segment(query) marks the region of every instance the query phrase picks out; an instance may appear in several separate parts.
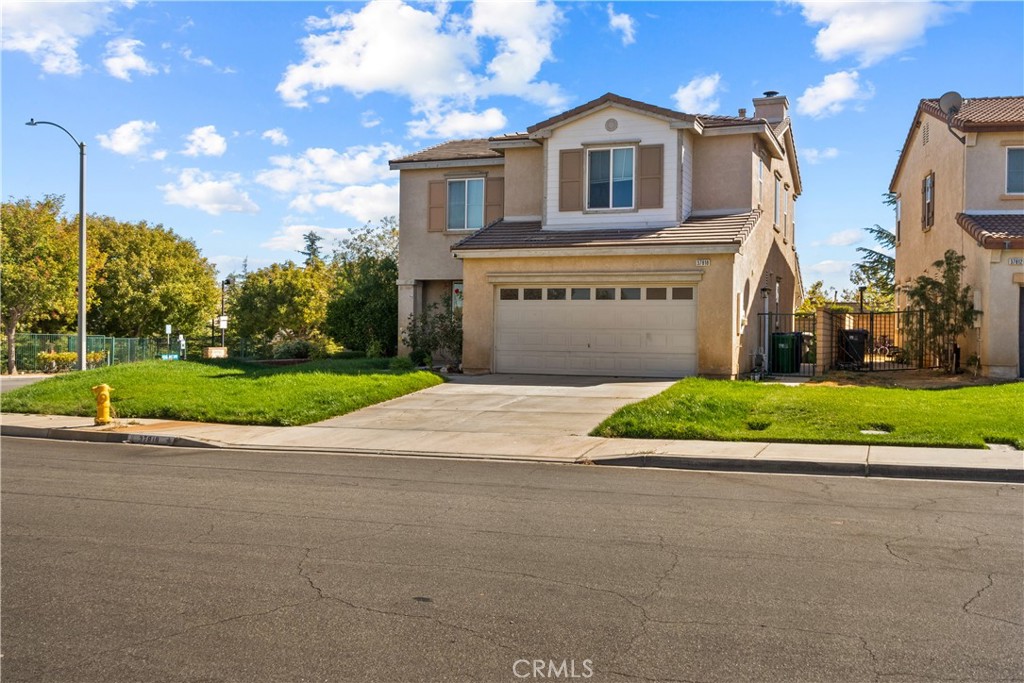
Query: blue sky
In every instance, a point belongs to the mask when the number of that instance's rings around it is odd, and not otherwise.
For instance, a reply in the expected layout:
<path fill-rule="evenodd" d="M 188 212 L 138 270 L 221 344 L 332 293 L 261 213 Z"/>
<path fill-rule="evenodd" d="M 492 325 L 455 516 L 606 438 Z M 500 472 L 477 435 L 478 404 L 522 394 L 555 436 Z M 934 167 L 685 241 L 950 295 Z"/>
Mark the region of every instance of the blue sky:
<path fill-rule="evenodd" d="M 892 225 L 892 213 L 881 203 L 918 100 L 956 89 L 966 97 L 1024 94 L 1024 2 L 943 3 L 765 2 L 408 3 L 379 0 L 370 3 L 220 2 L 2 3 L 2 191 L 5 199 L 65 193 L 71 214 L 77 209 L 78 152 L 59 129 L 23 125 L 30 118 L 58 122 L 88 144 L 87 212 L 163 224 L 192 239 L 226 275 L 247 257 L 251 268 L 298 257 L 302 233 L 316 229 L 331 241 L 351 228 L 397 213 L 398 178 L 386 160 L 449 139 L 512 132 L 608 92 L 691 113 L 734 114 L 764 90 L 777 90 L 789 97 L 804 186 L 796 212 L 798 249 L 806 285 L 818 279 L 842 289 L 870 224 Z"/>

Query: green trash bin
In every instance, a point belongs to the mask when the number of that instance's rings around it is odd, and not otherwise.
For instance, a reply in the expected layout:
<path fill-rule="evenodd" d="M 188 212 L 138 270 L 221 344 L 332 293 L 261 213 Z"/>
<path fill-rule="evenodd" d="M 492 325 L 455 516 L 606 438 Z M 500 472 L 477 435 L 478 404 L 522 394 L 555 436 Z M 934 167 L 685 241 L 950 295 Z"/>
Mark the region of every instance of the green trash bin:
<path fill-rule="evenodd" d="M 801 339 L 800 333 L 773 333 L 771 341 L 771 372 L 785 374 L 798 372 L 800 367 Z"/>

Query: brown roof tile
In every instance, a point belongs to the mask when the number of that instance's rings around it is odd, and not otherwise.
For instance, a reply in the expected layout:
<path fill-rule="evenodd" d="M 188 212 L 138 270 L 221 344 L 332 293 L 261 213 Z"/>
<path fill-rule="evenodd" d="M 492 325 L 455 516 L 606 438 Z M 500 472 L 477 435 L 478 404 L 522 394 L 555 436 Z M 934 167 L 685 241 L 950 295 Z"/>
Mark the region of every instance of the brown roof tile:
<path fill-rule="evenodd" d="M 462 240 L 452 247 L 453 250 L 559 248 L 626 247 L 636 246 L 657 248 L 662 246 L 742 244 L 758 220 L 760 210 L 747 213 L 713 216 L 692 217 L 679 225 L 663 228 L 561 230 L 541 229 L 541 222 L 513 222 L 499 221 Z"/>
<path fill-rule="evenodd" d="M 964 131 L 979 131 L 1024 128 L 1024 97 L 1015 96 L 989 97 L 964 99 L 962 107 L 953 120 L 954 127 Z M 946 121 L 946 115 L 939 108 L 937 99 L 926 99 L 921 101 L 921 108 L 941 120 Z"/>
<path fill-rule="evenodd" d="M 957 213 L 956 218 L 958 224 L 982 246 L 989 249 L 1024 249 L 1024 214 L 1000 214 L 990 215 Z"/>
<path fill-rule="evenodd" d="M 532 133 L 572 118 L 596 106 L 607 103 L 613 103 L 662 116 L 668 118 L 685 121 L 693 121 L 695 117 L 690 115 L 620 96 L 613 93 L 608 93 L 574 108 L 528 127 L 527 132 Z"/>
<path fill-rule="evenodd" d="M 499 151 L 490 149 L 488 139 L 470 139 L 466 140 L 454 140 L 442 143 L 397 159 L 390 160 L 390 164 L 431 161 L 445 161 L 475 159 L 502 158 L 503 154 Z"/>

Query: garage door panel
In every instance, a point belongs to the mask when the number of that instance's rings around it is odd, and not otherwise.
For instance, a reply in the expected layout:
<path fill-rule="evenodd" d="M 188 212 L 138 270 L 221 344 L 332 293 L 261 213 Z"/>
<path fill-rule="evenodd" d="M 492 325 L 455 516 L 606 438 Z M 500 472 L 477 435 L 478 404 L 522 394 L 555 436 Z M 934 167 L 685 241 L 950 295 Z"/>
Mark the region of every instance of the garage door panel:
<path fill-rule="evenodd" d="M 550 373 L 678 377 L 696 373 L 696 300 L 624 300 L 617 298 L 613 300 L 497 300 L 495 308 L 495 371 L 503 372 Z M 597 282 L 591 288 L 607 286 Z"/>

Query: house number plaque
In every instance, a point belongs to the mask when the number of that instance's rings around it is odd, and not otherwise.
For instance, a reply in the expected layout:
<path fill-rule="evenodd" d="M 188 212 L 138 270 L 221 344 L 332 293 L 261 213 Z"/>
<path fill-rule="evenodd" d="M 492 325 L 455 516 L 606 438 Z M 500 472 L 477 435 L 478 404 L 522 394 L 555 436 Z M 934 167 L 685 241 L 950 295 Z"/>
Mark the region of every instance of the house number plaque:
<path fill-rule="evenodd" d="M 1024 258 L 1017 257 L 1013 257 L 1008 259 L 1009 265 L 1024 265 Z"/>
<path fill-rule="evenodd" d="M 706 267 L 711 265 L 711 260 L 709 259 L 696 259 L 696 266 L 701 267 Z"/>

